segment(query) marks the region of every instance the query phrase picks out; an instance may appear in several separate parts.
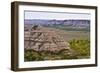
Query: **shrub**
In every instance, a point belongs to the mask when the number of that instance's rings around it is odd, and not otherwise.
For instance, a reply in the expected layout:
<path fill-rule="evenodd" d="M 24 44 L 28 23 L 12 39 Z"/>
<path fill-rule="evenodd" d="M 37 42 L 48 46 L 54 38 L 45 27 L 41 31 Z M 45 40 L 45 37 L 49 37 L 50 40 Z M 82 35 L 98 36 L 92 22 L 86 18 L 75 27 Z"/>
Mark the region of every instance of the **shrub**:
<path fill-rule="evenodd" d="M 73 40 L 69 42 L 70 44 L 70 48 L 74 50 L 76 50 L 74 51 L 78 54 L 76 55 L 80 57 L 81 56 L 85 57 L 85 56 L 89 57 L 90 55 L 90 41 L 88 40 L 74 40 L 76 39 Z"/>
<path fill-rule="evenodd" d="M 38 61 L 43 60 L 42 56 L 39 56 L 41 55 L 37 52 L 33 50 L 29 50 L 25 51 L 25 56 L 24 54 L 25 61 Z"/>

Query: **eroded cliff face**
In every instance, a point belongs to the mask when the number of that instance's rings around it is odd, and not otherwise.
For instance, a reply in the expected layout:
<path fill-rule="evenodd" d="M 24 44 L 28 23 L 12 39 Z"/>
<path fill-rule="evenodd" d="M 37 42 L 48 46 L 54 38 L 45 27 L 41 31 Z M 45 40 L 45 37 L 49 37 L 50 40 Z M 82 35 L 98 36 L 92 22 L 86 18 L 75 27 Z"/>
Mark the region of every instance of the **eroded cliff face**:
<path fill-rule="evenodd" d="M 65 41 L 67 40 L 64 40 L 62 36 L 56 31 L 58 29 L 43 27 L 44 26 L 35 25 L 29 28 L 25 27 L 24 38 L 24 43 L 25 41 L 24 46 L 25 50 L 34 49 L 32 50 L 39 51 L 46 51 L 57 52 L 61 50 L 66 49 L 70 50 L 69 44 Z"/>

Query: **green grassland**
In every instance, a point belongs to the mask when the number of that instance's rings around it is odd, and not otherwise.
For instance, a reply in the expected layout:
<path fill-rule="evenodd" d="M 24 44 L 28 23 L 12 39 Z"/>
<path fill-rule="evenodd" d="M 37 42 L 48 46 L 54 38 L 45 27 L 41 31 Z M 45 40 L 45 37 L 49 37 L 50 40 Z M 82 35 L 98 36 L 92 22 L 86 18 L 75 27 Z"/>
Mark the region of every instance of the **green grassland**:
<path fill-rule="evenodd" d="M 52 26 L 44 26 L 46 27 L 59 29 L 69 31 L 90 31 L 90 27 L 87 27 L 85 28 L 80 27 L 76 26 L 78 27 L 72 26 L 66 25 L 68 26 L 64 25 L 54 25 Z"/>
<path fill-rule="evenodd" d="M 72 40 L 75 39 L 79 40 L 82 39 L 90 39 L 90 31 L 88 29 L 88 31 L 84 29 L 84 30 L 79 29 L 81 28 L 76 28 L 74 31 L 71 26 L 71 29 L 70 27 L 63 27 L 65 26 L 63 26 L 59 28 L 59 26 L 57 27 L 48 27 L 46 28 L 50 28 L 54 31 L 58 33 L 57 34 L 62 36 L 64 40 L 68 41 L 67 42 Z M 70 28 L 70 30 L 68 30 L 66 29 L 68 28 L 69 29 Z M 62 29 L 63 28 L 64 28 L 67 30 Z M 77 29 L 79 30 L 76 30 Z"/>

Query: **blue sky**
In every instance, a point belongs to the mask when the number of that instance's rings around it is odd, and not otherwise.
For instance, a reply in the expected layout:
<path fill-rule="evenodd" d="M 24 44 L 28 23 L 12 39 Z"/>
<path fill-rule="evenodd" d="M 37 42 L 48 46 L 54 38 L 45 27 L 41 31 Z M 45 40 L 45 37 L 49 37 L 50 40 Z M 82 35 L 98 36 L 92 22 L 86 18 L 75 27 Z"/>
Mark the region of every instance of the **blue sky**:
<path fill-rule="evenodd" d="M 25 11 L 25 19 L 56 19 L 60 20 L 69 19 L 81 19 L 90 20 L 91 16 L 89 13 L 78 13 L 64 12 L 54 12 L 40 11 Z"/>

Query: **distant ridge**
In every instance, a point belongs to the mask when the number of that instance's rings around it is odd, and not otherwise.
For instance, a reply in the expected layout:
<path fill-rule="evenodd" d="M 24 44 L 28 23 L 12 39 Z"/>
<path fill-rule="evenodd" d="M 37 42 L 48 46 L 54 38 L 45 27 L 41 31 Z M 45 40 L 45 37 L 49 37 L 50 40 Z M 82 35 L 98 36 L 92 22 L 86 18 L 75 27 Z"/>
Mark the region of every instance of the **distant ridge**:
<path fill-rule="evenodd" d="M 81 27 L 90 27 L 90 20 L 78 20 L 80 19 L 74 20 L 75 19 L 69 20 L 58 20 L 54 19 L 50 20 L 46 19 L 25 19 L 24 21 L 25 25 L 30 25 L 28 24 L 33 25 L 40 25 L 47 26 L 60 25 L 68 26 Z"/>

